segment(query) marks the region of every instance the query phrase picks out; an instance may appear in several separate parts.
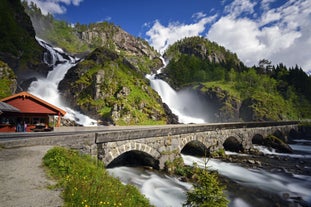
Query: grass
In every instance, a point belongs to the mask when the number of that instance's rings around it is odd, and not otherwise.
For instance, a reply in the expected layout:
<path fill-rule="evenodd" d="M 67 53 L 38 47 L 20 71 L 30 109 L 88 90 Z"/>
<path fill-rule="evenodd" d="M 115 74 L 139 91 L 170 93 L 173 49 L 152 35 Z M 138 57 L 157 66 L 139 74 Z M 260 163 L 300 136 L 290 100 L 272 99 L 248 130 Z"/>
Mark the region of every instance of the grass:
<path fill-rule="evenodd" d="M 43 163 L 47 167 L 49 172 L 57 181 L 56 187 L 63 189 L 62 195 L 64 200 L 64 206 L 79 206 L 83 207 L 98 206 L 113 206 L 140 207 L 151 206 L 147 198 L 146 198 L 139 192 L 137 188 L 132 185 L 124 185 L 117 179 L 111 176 L 104 168 L 103 164 L 94 159 L 89 156 L 79 154 L 77 151 L 67 149 L 60 147 L 54 147 L 47 152 L 43 159 Z"/>

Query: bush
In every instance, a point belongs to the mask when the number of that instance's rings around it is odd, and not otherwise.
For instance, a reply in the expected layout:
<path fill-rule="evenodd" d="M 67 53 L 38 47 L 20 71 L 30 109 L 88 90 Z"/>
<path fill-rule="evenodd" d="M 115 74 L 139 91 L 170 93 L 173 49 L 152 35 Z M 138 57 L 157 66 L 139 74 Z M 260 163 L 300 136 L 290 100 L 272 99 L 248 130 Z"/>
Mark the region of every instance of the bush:
<path fill-rule="evenodd" d="M 65 206 L 81 206 L 85 207 L 90 206 L 140 206 L 144 207 L 147 206 L 151 206 L 148 200 L 132 185 L 124 185 L 117 179 L 108 174 L 101 162 L 98 162 L 90 157 L 85 155 L 81 155 L 74 151 L 59 147 L 55 147 L 47 152 L 43 159 L 44 166 L 47 166 L 52 176 L 58 180 L 57 186 L 63 188 L 63 197 L 65 202 Z"/>
<path fill-rule="evenodd" d="M 207 168 L 203 169 L 200 168 L 196 166 L 194 166 L 194 173 L 197 179 L 193 186 L 195 186 L 193 190 L 187 192 L 187 200 L 184 206 L 199 207 L 225 207 L 227 206 L 229 202 L 223 192 L 224 188 L 219 182 L 218 180 L 218 176 L 216 172 L 211 172 L 207 171 Z"/>

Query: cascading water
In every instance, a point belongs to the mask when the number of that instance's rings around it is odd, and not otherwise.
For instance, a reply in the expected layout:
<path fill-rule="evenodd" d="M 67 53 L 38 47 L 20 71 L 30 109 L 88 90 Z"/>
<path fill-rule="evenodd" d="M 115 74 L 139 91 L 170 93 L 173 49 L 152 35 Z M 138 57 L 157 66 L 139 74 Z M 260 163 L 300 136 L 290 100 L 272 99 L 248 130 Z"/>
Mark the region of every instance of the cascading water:
<path fill-rule="evenodd" d="M 59 82 L 63 79 L 68 70 L 74 66 L 75 66 L 79 59 L 70 56 L 66 54 L 59 48 L 54 48 L 41 39 L 36 37 L 37 40 L 40 45 L 48 50 L 50 54 L 51 58 L 47 58 L 49 54 L 44 54 L 44 62 L 49 65 L 53 67 L 53 70 L 49 72 L 46 78 L 38 78 L 38 80 L 31 83 L 30 87 L 28 89 L 29 92 L 54 105 L 61 108 L 67 112 L 65 118 L 71 119 L 76 121 L 76 122 L 85 126 L 89 126 L 96 125 L 97 122 L 87 116 L 75 111 L 68 107 L 61 101 L 61 97 L 58 91 L 58 86 Z"/>
<path fill-rule="evenodd" d="M 145 77 L 150 80 L 150 84 L 153 89 L 159 94 L 163 102 L 166 103 L 173 113 L 178 116 L 180 123 L 204 123 L 208 122 L 206 105 L 202 99 L 201 99 L 195 94 L 187 90 L 184 90 L 177 92 L 164 81 L 156 78 L 156 74 L 149 74 Z M 166 65 L 165 61 L 162 57 L 161 59 L 164 65 L 161 69 L 157 70 L 159 74 Z"/>

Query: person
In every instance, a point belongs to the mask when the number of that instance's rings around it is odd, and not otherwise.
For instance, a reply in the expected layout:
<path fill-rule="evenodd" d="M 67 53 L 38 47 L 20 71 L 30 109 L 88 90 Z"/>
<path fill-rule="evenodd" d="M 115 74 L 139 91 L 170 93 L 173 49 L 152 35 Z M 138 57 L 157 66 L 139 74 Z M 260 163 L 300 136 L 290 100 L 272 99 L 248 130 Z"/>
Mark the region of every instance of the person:
<path fill-rule="evenodd" d="M 27 124 L 28 123 L 24 122 L 24 126 L 23 131 L 26 132 L 27 132 Z"/>
<path fill-rule="evenodd" d="M 22 130 L 22 128 L 20 122 L 17 122 L 16 128 L 16 132 L 21 132 Z"/>

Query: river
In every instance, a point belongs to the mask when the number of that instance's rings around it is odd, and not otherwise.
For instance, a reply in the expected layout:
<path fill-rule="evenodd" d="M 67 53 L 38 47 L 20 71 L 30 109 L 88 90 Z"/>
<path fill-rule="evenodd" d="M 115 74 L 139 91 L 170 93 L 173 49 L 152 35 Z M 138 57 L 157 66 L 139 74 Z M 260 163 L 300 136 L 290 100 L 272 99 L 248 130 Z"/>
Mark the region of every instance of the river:
<path fill-rule="evenodd" d="M 219 175 L 225 179 L 228 186 L 225 193 L 230 201 L 229 207 L 246 207 L 269 206 L 276 206 L 277 203 L 280 206 L 311 206 L 311 145 L 311 141 L 307 140 L 297 140 L 296 144 L 290 145 L 294 150 L 294 154 L 280 154 L 262 147 L 256 146 L 261 152 L 265 153 L 264 159 L 268 162 L 272 159 L 287 159 L 288 162 L 295 162 L 293 166 L 301 165 L 304 169 L 304 173 L 297 173 L 297 169 L 289 169 L 280 162 L 280 166 L 260 167 L 246 166 L 240 163 L 232 163 L 216 159 L 210 159 L 207 164 L 208 169 L 218 171 Z M 176 207 L 181 206 L 186 200 L 186 192 L 192 188 L 191 183 L 182 182 L 176 177 L 166 175 L 160 172 L 148 170 L 143 168 L 117 167 L 107 170 L 113 175 L 120 178 L 121 182 L 135 184 L 150 201 L 154 205 L 158 207 L 165 207 L 169 206 Z M 204 166 L 204 159 L 186 155 L 182 155 L 185 164 L 191 165 L 195 162 L 202 167 Z M 244 154 L 240 154 L 225 152 L 230 156 L 235 157 L 239 156 L 248 159 L 256 160 L 256 157 Z M 261 155 L 261 163 L 263 160 Z"/>

